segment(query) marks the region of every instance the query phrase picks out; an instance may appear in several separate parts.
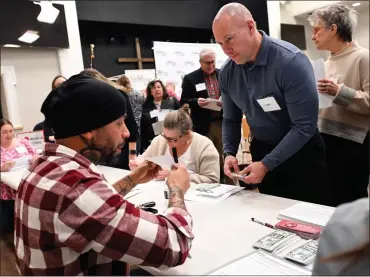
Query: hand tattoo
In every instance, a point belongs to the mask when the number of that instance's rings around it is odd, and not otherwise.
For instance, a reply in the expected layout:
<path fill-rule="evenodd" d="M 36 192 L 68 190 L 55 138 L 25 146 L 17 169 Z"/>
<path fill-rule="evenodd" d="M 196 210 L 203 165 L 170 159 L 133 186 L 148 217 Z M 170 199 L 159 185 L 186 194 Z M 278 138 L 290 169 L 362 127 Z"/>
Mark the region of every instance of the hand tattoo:
<path fill-rule="evenodd" d="M 169 187 L 169 203 L 168 207 L 177 207 L 186 210 L 186 208 L 184 200 L 184 194 L 182 190 L 177 186 L 172 186 L 174 187 Z"/>
<path fill-rule="evenodd" d="M 113 185 L 117 192 L 123 196 L 124 196 L 133 189 L 136 185 L 133 181 L 133 179 L 128 175 L 126 176 L 117 182 Z"/>

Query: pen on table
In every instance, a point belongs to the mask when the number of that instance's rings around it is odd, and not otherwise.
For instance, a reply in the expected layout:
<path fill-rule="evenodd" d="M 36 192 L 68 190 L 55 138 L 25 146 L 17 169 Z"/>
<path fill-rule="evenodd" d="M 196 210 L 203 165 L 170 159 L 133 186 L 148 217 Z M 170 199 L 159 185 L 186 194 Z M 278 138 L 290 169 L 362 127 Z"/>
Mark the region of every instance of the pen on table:
<path fill-rule="evenodd" d="M 176 147 L 173 147 L 172 150 L 174 161 L 177 165 L 178 161 L 177 151 Z"/>
<path fill-rule="evenodd" d="M 252 221 L 259 224 L 270 228 L 274 229 L 276 228 L 272 225 L 268 223 L 265 223 L 255 219 L 256 218 L 251 218 Z"/>

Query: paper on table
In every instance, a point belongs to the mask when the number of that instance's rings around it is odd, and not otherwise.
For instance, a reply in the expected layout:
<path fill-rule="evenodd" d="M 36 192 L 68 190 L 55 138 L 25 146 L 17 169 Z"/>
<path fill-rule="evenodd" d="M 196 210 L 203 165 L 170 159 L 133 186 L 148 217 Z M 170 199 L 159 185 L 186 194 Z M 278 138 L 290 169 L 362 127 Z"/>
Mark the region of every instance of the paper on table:
<path fill-rule="evenodd" d="M 187 201 L 197 202 L 204 203 L 217 203 L 221 201 L 226 199 L 232 195 L 244 189 L 243 187 L 233 186 L 236 188 L 223 194 L 218 197 L 214 197 L 205 195 L 196 190 L 198 185 L 194 185 L 190 187 L 190 188 L 186 193 L 184 197 Z"/>
<path fill-rule="evenodd" d="M 312 62 L 312 64 L 315 76 L 316 82 L 317 85 L 318 80 L 326 78 L 325 77 L 325 70 L 324 65 L 324 61 L 322 58 Z M 327 108 L 332 106 L 333 97 L 325 94 L 320 94 L 322 93 L 318 92 L 319 102 L 319 109 L 322 109 Z"/>
<path fill-rule="evenodd" d="M 299 203 L 286 209 L 281 211 L 278 216 L 278 219 L 286 219 L 296 221 L 303 223 L 310 224 L 317 226 L 324 227 L 327 223 L 333 214 L 336 208 L 307 203 Z"/>
<path fill-rule="evenodd" d="M 27 167 L 29 164 L 29 160 L 32 158 L 29 156 L 23 156 L 25 157 L 21 157 L 13 160 L 15 163 L 14 167 L 10 170 L 16 170 L 20 168 Z"/>
<path fill-rule="evenodd" d="M 170 170 L 171 168 L 175 163 L 173 158 L 167 155 L 162 155 L 164 156 L 149 157 L 144 159 L 150 161 L 160 166 L 164 169 Z"/>
<path fill-rule="evenodd" d="M 210 275 L 266 275 L 292 275 L 296 276 L 303 275 L 311 275 L 311 272 L 307 270 L 297 266 L 289 262 L 273 256 L 261 251 L 255 251 L 250 254 L 227 265 L 211 273 Z"/>

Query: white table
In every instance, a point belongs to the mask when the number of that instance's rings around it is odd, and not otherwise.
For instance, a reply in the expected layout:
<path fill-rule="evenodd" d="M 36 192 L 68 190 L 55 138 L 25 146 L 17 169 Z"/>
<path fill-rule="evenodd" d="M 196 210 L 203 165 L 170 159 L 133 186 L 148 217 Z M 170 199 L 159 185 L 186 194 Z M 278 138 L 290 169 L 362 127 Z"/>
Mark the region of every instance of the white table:
<path fill-rule="evenodd" d="M 13 189 L 17 190 L 18 188 L 23 175 L 27 169 L 28 168 L 19 168 L 21 169 L 14 170 L 7 172 L 1 172 L 0 177 L 0 181 L 6 184 L 12 188 Z M 98 167 L 103 174 L 107 180 L 109 182 L 113 184 L 114 183 L 125 176 L 129 173 L 129 171 L 110 167 L 104 166 L 98 166 Z"/>
<path fill-rule="evenodd" d="M 252 217 L 273 224 L 278 223 L 277 217 L 280 210 L 287 208 L 299 202 L 298 201 L 270 196 L 253 192 L 243 191 L 234 195 L 227 199 L 216 204 L 209 204 L 190 202 L 186 202 L 187 209 L 193 217 L 193 227 L 194 237 L 192 248 L 190 252 L 192 258 L 187 260 L 183 265 L 167 270 L 159 270 L 155 268 L 147 267 L 141 267 L 145 270 L 155 275 L 202 275 L 207 274 L 213 271 L 217 268 L 249 253 L 253 251 L 252 244 L 260 238 L 273 231 L 269 228 L 250 221 Z M 157 209 L 161 211 L 165 209 L 166 203 L 163 193 L 163 182 L 157 182 L 152 184 L 144 191 L 130 198 L 129 201 L 135 204 L 140 204 L 151 201 L 155 201 Z"/>
<path fill-rule="evenodd" d="M 219 203 L 213 204 L 186 202 L 187 209 L 193 217 L 194 224 L 193 229 L 195 237 L 190 253 L 192 258 L 187 260 L 183 265 L 166 270 L 159 270 L 155 268 L 147 267 L 143 267 L 143 269 L 155 275 L 202 275 L 207 274 L 235 259 L 239 258 L 253 251 L 252 244 L 263 236 L 271 232 L 271 229 L 255 223 L 251 221 L 251 217 L 273 224 L 278 223 L 277 216 L 280 211 L 297 203 L 298 201 L 287 199 L 246 191 L 242 191 Z M 151 201 L 156 201 L 156 209 L 162 211 L 167 207 L 167 202 L 164 198 L 163 187 L 165 182 L 161 181 L 153 181 L 147 184 L 140 186 L 145 188 L 128 200 L 135 204 L 141 204 Z M 98 166 L 109 182 L 113 183 L 126 175 L 129 171 L 102 166 Z M 25 169 L 18 171 L 2 173 L 1 180 L 16 189 Z"/>

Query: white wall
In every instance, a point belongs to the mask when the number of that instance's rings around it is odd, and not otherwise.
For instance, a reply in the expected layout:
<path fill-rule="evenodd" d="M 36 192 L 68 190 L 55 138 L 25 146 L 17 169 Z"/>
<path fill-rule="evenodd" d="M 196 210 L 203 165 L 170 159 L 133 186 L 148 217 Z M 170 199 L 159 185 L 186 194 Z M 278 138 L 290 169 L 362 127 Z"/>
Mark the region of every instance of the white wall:
<path fill-rule="evenodd" d="M 16 79 L 16 90 L 18 101 L 18 106 L 20 118 L 20 123 L 23 127 L 25 132 L 33 129 L 34 125 L 44 120 L 44 116 L 40 111 L 43 102 L 47 95 L 51 90 L 51 83 L 54 77 L 59 74 L 59 61 L 56 49 L 32 48 L 20 48 L 16 49 L 12 48 L 1 48 L 1 66 L 13 66 L 15 71 Z"/>
<path fill-rule="evenodd" d="M 75 1 L 52 1 L 53 3 L 64 5 L 69 44 L 69 49 L 31 48 L 26 47 L 16 48 L 1 48 L 1 66 L 13 66 L 17 82 L 16 89 L 19 111 L 20 123 L 23 127 L 24 131 L 32 130 L 35 124 L 45 119 L 40 110 L 41 106 L 47 95 L 51 89 L 51 82 L 56 75 L 61 74 L 68 78 L 73 75 L 79 73 L 83 68 L 83 62 L 77 15 L 76 6 Z"/>
<path fill-rule="evenodd" d="M 305 52 L 310 59 L 315 60 L 320 58 L 327 59 L 330 53 L 327 51 L 318 51 L 315 46 L 311 39 L 313 27 L 310 24 L 307 19 L 309 13 L 301 14 L 302 11 L 312 11 L 320 5 L 322 7 L 328 4 L 337 2 L 342 2 L 340 1 L 293 1 L 287 5 L 280 5 L 280 19 L 281 23 L 288 24 L 294 24 L 303 25 L 305 28 L 306 46 L 307 48 Z M 369 10 L 367 5 L 367 8 L 361 9 L 359 11 L 359 16 L 358 25 L 354 34 L 353 39 L 357 41 L 360 45 L 368 49 L 369 49 Z M 300 12 L 300 16 L 295 16 L 295 14 L 299 14 Z M 300 4 L 303 8 L 298 8 Z"/>
<path fill-rule="evenodd" d="M 279 1 L 267 1 L 267 7 L 269 26 L 269 33 L 270 37 L 276 38 L 279 39 L 281 38 L 281 34 L 280 17 L 281 17 L 280 12 L 280 5 Z"/>

